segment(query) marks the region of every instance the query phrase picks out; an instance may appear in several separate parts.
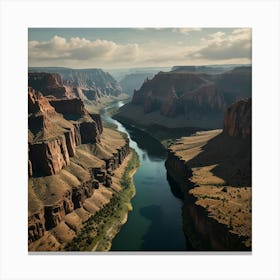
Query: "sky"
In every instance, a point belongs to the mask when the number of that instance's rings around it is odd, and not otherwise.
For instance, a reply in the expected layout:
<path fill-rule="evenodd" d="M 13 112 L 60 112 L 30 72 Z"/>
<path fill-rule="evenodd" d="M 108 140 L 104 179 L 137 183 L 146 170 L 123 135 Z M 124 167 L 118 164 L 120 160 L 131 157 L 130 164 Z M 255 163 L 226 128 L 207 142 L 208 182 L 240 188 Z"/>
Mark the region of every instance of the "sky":
<path fill-rule="evenodd" d="M 28 33 L 28 45 L 29 67 L 42 66 L 54 66 L 76 68 L 96 68 L 111 69 L 145 67 L 171 67 L 177 65 L 202 65 L 225 64 L 247 64 L 251 63 L 251 29 L 245 28 L 29 28 Z"/>

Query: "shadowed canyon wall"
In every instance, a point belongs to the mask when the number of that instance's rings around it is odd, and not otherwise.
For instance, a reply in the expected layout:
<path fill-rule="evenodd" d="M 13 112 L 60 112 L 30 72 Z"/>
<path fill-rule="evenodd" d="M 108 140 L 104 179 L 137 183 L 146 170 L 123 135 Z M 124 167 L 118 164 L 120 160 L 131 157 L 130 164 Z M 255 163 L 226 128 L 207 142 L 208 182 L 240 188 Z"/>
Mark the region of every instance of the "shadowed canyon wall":
<path fill-rule="evenodd" d="M 209 210 L 203 205 L 203 201 L 214 201 L 213 205 L 218 204 L 218 199 L 225 200 L 222 194 L 225 193 L 225 197 L 229 197 L 230 191 L 235 190 L 241 195 L 241 190 L 250 197 L 251 189 L 251 121 L 252 103 L 251 99 L 242 99 L 232 104 L 226 111 L 224 117 L 224 128 L 221 133 L 213 131 L 207 134 L 207 132 L 190 137 L 183 137 L 177 140 L 175 144 L 170 146 L 168 150 L 168 157 L 166 163 L 170 183 L 174 188 L 179 187 L 184 201 L 183 212 L 183 218 L 184 230 L 189 240 L 195 249 L 200 250 L 246 250 L 250 250 L 251 246 L 247 240 L 251 238 L 250 225 L 242 225 L 242 218 L 240 226 L 246 228 L 246 232 L 240 235 L 235 233 L 234 228 L 231 223 L 231 217 L 229 224 L 225 224 L 219 220 L 209 216 Z M 194 195 L 192 190 L 202 186 L 209 194 L 203 192 L 198 195 Z M 252 210 L 245 209 L 245 205 L 240 205 L 239 213 Z M 248 212 L 246 218 L 250 219 L 252 212 Z M 216 191 L 215 196 L 211 196 L 212 189 Z M 251 208 L 250 198 L 248 204 Z M 221 205 L 225 205 L 222 200 Z M 199 198 L 201 202 L 198 204 Z M 236 203 L 235 201 L 228 203 Z"/>

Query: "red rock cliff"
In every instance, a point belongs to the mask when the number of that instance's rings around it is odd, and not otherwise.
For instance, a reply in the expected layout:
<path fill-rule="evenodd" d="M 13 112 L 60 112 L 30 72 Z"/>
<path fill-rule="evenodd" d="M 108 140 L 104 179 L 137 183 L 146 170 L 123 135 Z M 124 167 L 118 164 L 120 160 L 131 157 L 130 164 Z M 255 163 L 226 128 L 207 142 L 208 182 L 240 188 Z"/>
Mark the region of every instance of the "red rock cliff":
<path fill-rule="evenodd" d="M 225 114 L 224 117 L 224 121 L 223 132 L 229 135 L 230 136 L 237 137 L 241 137 L 242 139 L 246 139 L 250 137 L 251 137 L 252 123 L 252 100 L 250 99 L 243 99 L 233 104 L 227 109 Z"/>
<path fill-rule="evenodd" d="M 63 86 L 61 78 L 59 74 L 53 73 L 52 74 L 48 73 L 29 73 L 28 76 L 28 85 L 36 90 L 40 91 L 43 95 L 51 95 L 57 98 L 62 98 L 67 97 L 67 95 L 65 87 Z"/>
<path fill-rule="evenodd" d="M 77 99 L 72 99 L 52 100 L 51 103 L 39 92 L 29 87 L 28 92 L 29 115 L 28 119 L 29 131 L 29 175 L 35 174 L 50 175 L 57 174 L 63 168 L 69 165 L 71 157 L 75 156 L 76 145 L 91 143 L 95 143 L 100 141 L 100 130 L 98 126 L 102 127 L 102 123 L 97 124 L 90 116 L 86 110 L 81 100 Z M 62 117 L 67 117 L 67 120 Z M 64 115 L 59 114 L 58 112 Z"/>
<path fill-rule="evenodd" d="M 136 105 L 142 108 L 144 115 L 153 112 L 160 112 L 161 115 L 170 118 L 180 116 L 189 121 L 207 119 L 211 120 L 211 116 L 216 124 L 214 127 L 221 127 L 223 116 L 226 108 L 231 104 L 242 98 L 247 98 L 251 96 L 251 67 L 240 67 L 218 75 L 213 75 L 197 72 L 193 73 L 189 72 L 160 72 L 151 80 L 147 79 L 143 84 L 139 90 L 135 90 L 132 101 L 132 106 Z M 124 111 L 124 117 L 126 114 L 126 108 L 129 109 L 129 104 L 125 108 L 120 110 L 120 116 Z M 154 122 L 158 122 L 155 118 Z"/>

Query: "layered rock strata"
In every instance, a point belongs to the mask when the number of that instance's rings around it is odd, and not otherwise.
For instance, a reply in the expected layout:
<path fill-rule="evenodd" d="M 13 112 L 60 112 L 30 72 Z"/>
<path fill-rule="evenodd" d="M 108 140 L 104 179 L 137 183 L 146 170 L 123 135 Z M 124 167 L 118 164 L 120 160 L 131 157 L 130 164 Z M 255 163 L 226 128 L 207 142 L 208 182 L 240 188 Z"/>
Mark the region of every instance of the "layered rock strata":
<path fill-rule="evenodd" d="M 82 221 L 96 212 L 100 206 L 92 206 L 99 201 L 100 194 L 110 194 L 104 190 L 112 187 L 114 170 L 120 166 L 129 152 L 129 141 L 117 132 L 103 128 L 102 121 L 99 114 L 89 114 L 80 99 L 52 98 L 48 99 L 40 92 L 29 86 L 28 91 L 28 124 L 29 132 L 28 136 L 29 158 L 28 163 L 29 185 L 28 241 L 30 250 L 57 250 L 62 240 L 57 240 L 53 232 L 60 231 L 64 228 L 65 232 L 60 236 L 69 236 L 68 232 L 72 232 L 71 237 L 75 235 L 73 231 L 77 231 L 81 226 L 77 226 L 77 215 L 83 215 Z M 53 241 L 53 247 L 48 246 L 47 242 Z M 97 198 L 94 198 L 96 192 Z M 108 197 L 105 202 L 108 203 Z"/>
<path fill-rule="evenodd" d="M 28 76 L 28 85 L 36 90 L 41 92 L 42 94 L 46 96 L 50 95 L 55 97 L 56 98 L 71 97 L 71 93 L 69 97 L 69 95 L 66 89 L 63 84 L 62 80 L 59 74 L 55 73 L 52 74 L 43 72 L 38 72 L 40 73 L 29 73 Z"/>
<path fill-rule="evenodd" d="M 169 149 L 166 164 L 169 175 L 181 189 L 184 202 L 183 213 L 184 231 L 196 250 L 251 250 L 251 212 L 252 206 L 251 195 L 251 99 L 237 101 L 227 109 L 224 118 L 224 130 L 208 131 L 198 133 L 193 136 L 179 138 Z"/>
<path fill-rule="evenodd" d="M 69 158 L 75 156 L 75 147 L 81 144 L 90 143 L 95 143 L 100 142 L 100 132 L 97 124 L 90 116 L 86 110 L 81 100 L 77 99 L 60 99 L 48 101 L 41 93 L 29 87 L 28 93 L 29 99 L 29 143 L 29 153 L 30 167 L 32 166 L 32 173 L 39 171 L 46 175 L 54 175 L 71 162 Z M 99 122 L 99 127 L 101 126 Z"/>
<path fill-rule="evenodd" d="M 28 227 L 29 237 L 29 243 L 41 238 L 43 233 L 57 226 L 70 213 L 79 208 L 83 208 L 85 203 L 88 198 L 94 197 L 94 193 L 102 186 L 109 188 L 112 186 L 112 181 L 113 171 L 118 168 L 125 158 L 129 153 L 129 140 L 123 141 L 119 138 L 121 143 L 120 147 L 113 148 L 112 156 L 107 155 L 101 159 L 99 155 L 92 153 L 85 152 L 78 147 L 78 158 L 73 157 L 70 161 L 69 166 L 63 169 L 55 175 L 51 176 L 34 178 L 30 178 L 34 184 L 39 184 L 41 189 L 36 189 L 36 195 L 42 204 L 42 208 L 38 207 L 33 213 L 29 215 L 29 223 Z M 56 183 L 60 183 L 62 188 L 58 191 Z M 105 147 L 111 153 L 112 148 Z M 41 192 L 46 192 L 46 199 Z M 81 178 L 80 172 L 84 174 Z M 51 177 L 54 177 L 52 181 Z"/>
<path fill-rule="evenodd" d="M 148 79 L 142 84 L 141 88 L 135 91 L 131 102 L 122 107 L 116 115 L 117 119 L 145 127 L 155 124 L 164 126 L 170 128 L 186 127 L 191 128 L 210 129 L 223 128 L 223 118 L 225 110 L 231 104 L 242 98 L 247 98 L 251 96 L 251 67 L 239 67 L 232 70 L 219 74 L 207 74 L 199 72 L 182 71 L 160 72 L 152 79 Z"/>
<path fill-rule="evenodd" d="M 89 103 L 93 101 L 98 102 L 101 98 L 109 96 L 118 96 L 122 91 L 122 89 L 118 82 L 108 73 L 103 71 L 102 69 L 75 69 L 55 67 L 35 67 L 29 69 L 29 73 L 30 77 L 42 74 L 41 72 L 51 73 L 51 75 L 59 75 L 60 79 L 56 79 L 59 85 L 63 84 L 64 94 L 62 89 L 55 89 L 54 92 L 51 92 L 55 97 L 63 97 L 63 95 L 69 97 L 76 97 L 80 98 L 84 102 Z M 41 88 L 43 87 L 38 88 L 36 87 L 38 83 L 34 83 L 30 78 L 31 83 L 30 85 L 39 90 L 45 90 Z M 50 92 L 48 89 L 45 94 L 49 94 Z"/>

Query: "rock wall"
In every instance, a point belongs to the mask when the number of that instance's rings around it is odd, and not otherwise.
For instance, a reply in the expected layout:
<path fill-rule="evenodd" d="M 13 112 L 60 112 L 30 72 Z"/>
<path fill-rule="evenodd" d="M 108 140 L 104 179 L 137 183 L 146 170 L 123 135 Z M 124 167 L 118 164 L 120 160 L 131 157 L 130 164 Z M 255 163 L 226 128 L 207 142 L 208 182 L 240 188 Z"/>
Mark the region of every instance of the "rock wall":
<path fill-rule="evenodd" d="M 29 216 L 28 219 L 28 244 L 37 240 L 42 237 L 45 233 L 46 229 L 45 226 L 45 222 L 44 211 L 42 208 L 39 212 Z"/>
<path fill-rule="evenodd" d="M 243 99 L 233 104 L 227 109 L 225 114 L 224 117 L 224 121 L 223 132 L 228 135 L 234 137 L 241 137 L 242 139 L 246 139 L 250 137 L 251 137 L 252 123 L 252 100 L 250 99 Z"/>
<path fill-rule="evenodd" d="M 87 114 L 87 110 L 86 110 L 84 105 L 81 99 L 77 98 L 72 98 L 74 99 L 58 99 L 50 100 L 50 104 L 54 107 L 57 112 L 63 114 L 64 116 L 68 116 L 67 115 L 80 117 L 85 115 Z"/>
<path fill-rule="evenodd" d="M 28 239 L 29 243 L 33 242 L 39 239 L 49 230 L 57 226 L 69 212 L 70 213 L 76 209 L 83 207 L 86 198 L 88 198 L 94 195 L 94 190 L 99 188 L 100 184 L 102 184 L 106 187 L 110 187 L 112 184 L 112 177 L 116 168 L 118 168 L 125 158 L 129 153 L 129 140 L 126 138 L 125 144 L 117 149 L 117 151 L 108 159 L 104 159 L 104 165 L 100 167 L 90 169 L 91 179 L 86 181 L 81 181 L 79 186 L 65 192 L 61 199 L 52 205 L 45 205 L 40 211 L 29 216 L 28 225 Z"/>
<path fill-rule="evenodd" d="M 113 153 L 112 157 L 104 159 L 103 159 L 106 163 L 106 169 L 112 171 L 119 167 L 119 166 L 123 161 L 125 157 L 129 154 L 129 141 L 130 140 L 126 139 L 125 145 L 117 149 L 117 152 Z"/>
<path fill-rule="evenodd" d="M 81 144 L 92 143 L 100 142 L 100 135 L 96 124 L 93 120 L 88 122 L 83 122 L 76 124 L 69 128 L 62 134 L 54 138 L 34 143 L 29 143 L 29 158 L 31 163 L 30 166 L 32 166 L 32 172 L 37 174 L 46 175 L 52 175 L 56 174 L 64 167 L 68 166 L 70 163 L 70 157 L 75 156 L 76 152 L 76 146 Z"/>
<path fill-rule="evenodd" d="M 176 173 L 182 180 L 186 180 L 190 178 L 192 176 L 192 172 L 185 161 L 176 155 L 176 154 L 173 150 L 169 148 L 168 151 L 168 156 L 165 164 L 167 169 L 168 170 L 172 169 L 174 171 L 171 173 L 175 174 Z"/>
<path fill-rule="evenodd" d="M 96 101 L 102 97 L 107 96 L 118 96 L 122 91 L 121 87 L 119 84 L 109 73 L 105 72 L 101 69 L 75 69 L 55 67 L 36 67 L 32 68 L 29 68 L 30 81 L 37 90 L 37 84 L 40 84 L 38 90 L 42 90 L 41 85 L 38 81 L 34 82 L 34 76 L 36 77 L 46 73 L 45 72 L 49 73 L 49 75 L 55 75 L 53 79 L 45 78 L 43 82 L 51 82 L 53 86 L 56 83 L 58 87 L 53 87 L 52 94 L 48 89 L 46 91 L 46 95 L 51 94 L 58 98 L 65 97 L 69 97 L 73 95 L 82 99 L 82 100 L 87 102 Z M 69 87 L 73 89 L 68 93 L 67 89 Z M 55 80 L 55 79 L 59 73 L 59 77 L 55 82 Z M 59 86 L 61 91 L 59 94 Z M 44 95 L 45 95 L 45 91 L 43 90 Z M 63 92 L 63 87 L 65 92 Z"/>
<path fill-rule="evenodd" d="M 102 121 L 101 116 L 100 114 L 90 114 L 91 118 L 94 120 L 97 125 L 99 133 L 102 134 L 103 130 L 103 125 Z"/>
<path fill-rule="evenodd" d="M 251 136 L 251 99 L 246 100 L 241 100 L 235 103 L 228 108 L 224 116 L 224 126 L 223 133 L 220 137 L 221 141 L 215 142 L 218 138 L 218 136 L 210 139 L 206 144 L 201 142 L 201 154 L 194 153 L 191 149 L 197 149 L 194 142 L 190 142 L 189 151 L 181 148 L 177 148 L 177 153 L 170 146 L 168 150 L 168 157 L 165 164 L 170 177 L 178 186 L 183 196 L 183 221 L 184 231 L 186 236 L 196 250 L 222 250 L 220 251 L 230 250 L 234 251 L 243 250 L 247 251 L 251 249 L 245 246 L 244 242 L 247 237 L 239 236 L 231 231 L 229 227 L 225 224 L 217 222 L 214 218 L 210 216 L 206 209 L 198 205 L 194 196 L 188 191 L 196 186 L 194 178 L 198 175 L 192 175 L 192 169 L 195 174 L 195 169 L 215 163 L 219 167 L 221 172 L 223 164 L 234 172 L 234 168 L 238 167 L 240 172 L 245 172 L 242 176 L 243 180 L 246 179 L 245 175 L 250 177 L 251 173 L 249 157 L 247 154 L 251 147 L 248 140 Z M 222 147 L 226 143 L 234 143 L 236 147 L 229 147 L 239 151 L 239 153 L 234 152 L 234 156 L 237 158 L 238 164 L 228 155 L 224 157 L 218 158 L 218 152 L 225 154 Z M 192 167 L 192 153 L 196 155 L 196 165 Z M 209 176 L 221 173 L 206 174 L 201 177 L 203 182 Z M 197 157 L 207 150 L 207 158 Z M 186 161 L 177 154 L 184 151 Z M 227 138 L 235 141 L 233 142 L 228 142 Z M 231 162 L 228 166 L 226 161 Z M 226 144 L 226 149 L 230 146 Z M 208 183 L 209 187 L 211 187 L 211 183 Z M 231 137 L 239 137 L 236 139 Z"/>
<path fill-rule="evenodd" d="M 251 96 L 251 67 L 240 67 L 233 70 L 217 75 L 208 74 L 197 72 L 186 72 L 182 71 L 160 72 L 150 80 L 148 79 L 144 82 L 139 90 L 135 90 L 131 103 L 123 107 L 118 114 L 126 116 L 130 112 L 129 107 L 133 108 L 136 106 L 139 112 L 136 120 L 141 123 L 147 114 L 153 113 L 158 114 L 172 120 L 178 118 L 185 119 L 188 127 L 215 128 L 221 128 L 225 110 L 231 104 L 242 98 L 247 98 Z M 161 117 L 153 119 L 154 123 L 160 122 Z M 127 116 L 133 122 L 136 118 Z"/>
<path fill-rule="evenodd" d="M 84 121 L 80 123 L 80 128 L 81 140 L 82 144 L 100 142 L 100 136 L 97 125 L 94 121 Z"/>
<path fill-rule="evenodd" d="M 49 74 L 51 73 L 45 73 L 41 72 L 43 73 L 29 73 L 28 76 L 28 85 L 36 90 L 41 92 L 43 95 L 48 96 L 46 95 L 51 95 L 57 98 L 62 98 L 67 97 L 66 89 L 63 85 L 62 80 L 59 74 L 55 73 Z"/>
<path fill-rule="evenodd" d="M 91 118 L 83 103 L 80 99 L 66 99 L 48 100 L 39 92 L 30 87 L 28 89 L 28 110 L 29 114 L 28 121 L 28 127 L 31 134 L 35 140 L 29 140 L 29 174 L 52 175 L 56 174 L 64 167 L 69 165 L 71 157 L 75 156 L 76 152 L 76 146 L 83 144 L 100 142 L 100 135 L 103 130 L 102 120 L 99 114 L 94 114 L 93 116 L 96 122 Z M 67 120 L 63 119 L 61 113 Z"/>
<path fill-rule="evenodd" d="M 70 164 L 70 160 L 65 135 L 61 136 L 51 140 L 40 143 L 29 144 L 29 158 L 32 164 L 33 173 L 42 173 L 46 175 L 53 175 L 57 173 L 64 167 Z M 69 150 L 74 149 L 72 146 Z"/>
<path fill-rule="evenodd" d="M 248 251 L 248 248 L 242 243 L 245 239 L 238 236 L 232 233 L 226 225 L 219 223 L 215 220 L 208 217 L 208 213 L 204 208 L 200 206 L 195 204 L 195 199 L 187 193 L 184 198 L 184 202 L 182 211 L 183 215 L 183 229 L 189 241 L 196 250 L 201 251 L 207 251 L 211 250 L 220 251 Z"/>
<path fill-rule="evenodd" d="M 168 153 L 168 158 L 166 162 L 166 166 L 168 173 L 168 179 L 172 188 L 173 193 L 178 194 L 183 201 L 182 215 L 183 219 L 183 228 L 187 241 L 195 250 L 202 251 L 207 251 L 211 250 L 220 251 L 247 251 L 250 249 L 245 246 L 243 242 L 246 239 L 230 232 L 229 228 L 226 225 L 219 223 L 215 220 L 209 217 L 206 209 L 196 204 L 196 198 L 187 192 L 195 186 L 189 179 L 192 175 L 192 172 L 185 161 L 177 157 L 172 151 Z"/>
<path fill-rule="evenodd" d="M 55 114 L 55 110 L 51 105 L 47 99 L 45 98 L 44 97 L 41 92 L 38 91 L 31 87 L 28 87 L 28 113 L 38 113 L 38 112 L 46 114 L 50 117 L 54 116 Z"/>
<path fill-rule="evenodd" d="M 64 87 L 60 76 L 56 74 L 40 73 L 29 73 L 28 104 L 28 175 L 31 181 L 37 179 L 39 183 L 41 179 L 45 182 L 47 189 L 49 180 L 53 182 L 60 182 L 60 177 L 49 178 L 49 176 L 62 176 L 66 175 L 59 172 L 68 165 L 71 171 L 71 157 L 77 157 L 77 146 L 84 144 L 93 144 L 100 143 L 103 130 L 102 118 L 99 114 L 89 114 L 84 105 L 83 101 L 78 98 L 69 99 L 65 87 L 67 87 L 68 92 L 76 92 L 70 86 L 72 83 L 80 86 L 84 83 L 90 83 L 82 78 L 75 81 L 68 81 L 68 85 Z M 119 147 L 108 158 L 108 152 L 105 153 L 106 158 L 101 158 L 96 155 L 96 159 L 90 159 L 94 162 L 92 164 L 96 161 L 98 168 L 87 167 L 87 163 L 82 166 L 75 167 L 75 170 L 81 170 L 82 174 L 86 174 L 91 178 L 76 177 L 78 181 L 71 181 L 71 176 L 65 180 L 65 184 L 58 188 L 56 197 L 52 191 L 53 199 L 47 200 L 41 199 L 39 190 L 38 200 L 44 205 L 34 203 L 37 210 L 33 210 L 29 213 L 28 226 L 28 240 L 29 244 L 41 238 L 50 230 L 55 227 L 63 220 L 66 215 L 83 206 L 86 199 L 94 195 L 94 191 L 99 188 L 100 184 L 106 187 L 111 187 L 114 170 L 122 163 L 124 159 L 129 153 L 129 140 L 127 139 L 123 145 Z M 119 94 L 118 89 L 115 91 L 114 87 L 103 81 L 105 86 L 103 94 Z M 99 166 L 103 159 L 104 164 Z M 69 187 L 73 183 L 75 187 Z M 95 146 L 88 146 L 94 149 Z M 66 187 L 66 191 L 61 190 Z M 52 187 L 56 188 L 55 183 Z M 32 184 L 28 187 L 33 188 Z M 86 79 L 87 75 L 83 76 Z"/>

